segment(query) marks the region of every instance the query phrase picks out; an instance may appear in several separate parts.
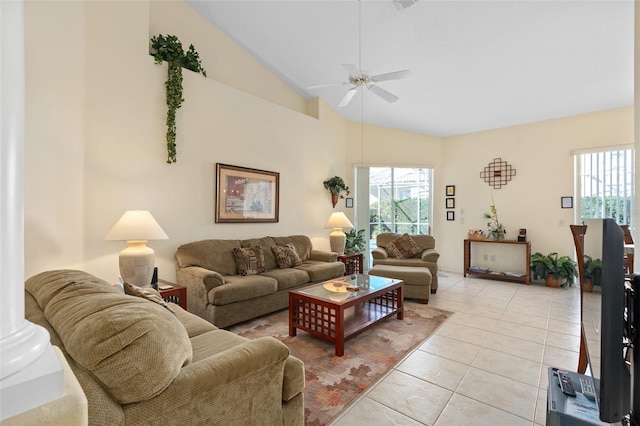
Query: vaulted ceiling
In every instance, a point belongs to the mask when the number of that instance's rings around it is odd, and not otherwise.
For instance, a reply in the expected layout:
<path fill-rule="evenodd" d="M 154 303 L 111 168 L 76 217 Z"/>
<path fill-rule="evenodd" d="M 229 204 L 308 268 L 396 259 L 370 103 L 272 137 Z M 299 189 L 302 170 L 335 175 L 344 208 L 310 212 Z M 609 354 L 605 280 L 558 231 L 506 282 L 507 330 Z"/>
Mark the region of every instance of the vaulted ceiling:
<path fill-rule="evenodd" d="M 478 1 L 383 0 L 326 0 L 250 1 L 186 0 L 196 9 L 306 98 L 319 96 L 347 119 L 437 136 L 447 136 L 633 105 L 633 0 Z M 351 85 L 340 85 L 310 89 L 313 85 L 348 81 L 348 74 L 341 64 L 352 64 L 374 75 L 407 69 L 414 73 L 410 78 L 376 83 L 379 87 L 400 97 L 394 104 L 387 102 L 369 90 L 359 91 L 346 107 L 337 107 Z M 409 7 L 398 7 L 401 2 Z"/>

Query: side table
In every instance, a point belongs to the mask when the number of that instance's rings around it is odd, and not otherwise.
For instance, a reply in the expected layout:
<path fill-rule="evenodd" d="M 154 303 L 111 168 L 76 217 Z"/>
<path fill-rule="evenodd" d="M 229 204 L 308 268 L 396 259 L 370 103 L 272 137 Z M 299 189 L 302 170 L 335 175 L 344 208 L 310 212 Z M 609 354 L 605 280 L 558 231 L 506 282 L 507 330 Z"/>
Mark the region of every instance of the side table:
<path fill-rule="evenodd" d="M 167 302 L 171 302 L 177 304 L 183 308 L 183 309 L 187 310 L 187 291 L 186 287 L 180 286 L 174 283 L 165 280 L 159 279 L 158 282 L 158 291 L 163 299 Z M 170 288 L 162 288 L 160 287 L 170 286 Z"/>
<path fill-rule="evenodd" d="M 358 274 L 363 274 L 363 253 L 358 253 L 354 254 L 346 254 L 338 255 L 337 259 L 345 264 L 345 276 L 349 275 Z"/>

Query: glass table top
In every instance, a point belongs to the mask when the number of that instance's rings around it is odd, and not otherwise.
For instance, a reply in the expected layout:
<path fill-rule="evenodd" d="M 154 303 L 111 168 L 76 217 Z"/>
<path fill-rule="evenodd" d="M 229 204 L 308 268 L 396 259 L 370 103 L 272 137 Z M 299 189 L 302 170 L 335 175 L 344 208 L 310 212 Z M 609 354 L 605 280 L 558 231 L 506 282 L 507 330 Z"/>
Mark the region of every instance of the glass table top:
<path fill-rule="evenodd" d="M 295 293 L 307 295 L 323 300 L 335 302 L 344 302 L 370 294 L 397 284 L 401 280 L 360 274 L 342 277 L 301 288 L 293 291 Z"/>

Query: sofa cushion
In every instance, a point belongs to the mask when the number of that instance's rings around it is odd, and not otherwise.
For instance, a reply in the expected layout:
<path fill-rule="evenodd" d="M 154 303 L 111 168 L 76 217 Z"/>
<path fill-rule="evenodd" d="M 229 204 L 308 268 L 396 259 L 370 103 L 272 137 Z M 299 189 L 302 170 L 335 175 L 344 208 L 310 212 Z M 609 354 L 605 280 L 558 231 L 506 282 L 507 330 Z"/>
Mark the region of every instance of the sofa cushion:
<path fill-rule="evenodd" d="M 308 260 L 302 263 L 302 265 L 296 267 L 295 269 L 300 269 L 305 271 L 309 276 L 310 282 L 326 281 L 344 275 L 345 269 L 344 263 L 340 262 L 328 262 Z"/>
<path fill-rule="evenodd" d="M 277 287 L 278 291 L 293 288 L 309 282 L 309 275 L 306 271 L 295 268 L 287 268 L 285 269 L 275 269 L 262 274 L 265 276 L 270 276 L 277 280 Z"/>
<path fill-rule="evenodd" d="M 198 316 L 188 312 L 183 309 L 178 305 L 170 303 L 175 312 L 175 315 L 182 324 L 187 332 L 189 339 L 218 329 L 217 327 L 204 319 Z M 194 362 L 195 360 L 195 347 L 194 350 Z M 192 341 L 192 347 L 193 345 L 193 339 Z"/>
<path fill-rule="evenodd" d="M 273 278 L 261 274 L 257 275 L 241 276 L 237 275 L 227 277 L 224 285 L 212 289 L 207 293 L 208 303 L 216 305 L 224 305 L 263 296 L 277 292 L 277 281 Z"/>
<path fill-rule="evenodd" d="M 263 250 L 260 244 L 249 248 L 237 247 L 233 249 L 236 265 L 239 275 L 243 276 L 259 274 L 268 271 L 266 270 Z"/>
<path fill-rule="evenodd" d="M 282 269 L 286 268 L 290 268 L 301 265 L 302 261 L 300 258 L 294 245 L 289 243 L 284 246 L 275 246 L 271 248 L 275 256 L 278 267 Z"/>
<path fill-rule="evenodd" d="M 397 258 L 405 259 L 417 254 L 421 252 L 420 248 L 412 237 L 405 233 L 390 243 L 386 247 L 387 251 L 392 255 Z"/>
<path fill-rule="evenodd" d="M 198 266 L 213 271 L 217 272 L 224 276 L 229 275 L 237 275 L 237 271 L 233 248 L 241 246 L 239 240 L 224 240 L 212 239 L 193 242 L 179 246 L 176 252 L 176 260 L 179 267 Z"/>
<path fill-rule="evenodd" d="M 312 243 L 309 237 L 305 235 L 292 235 L 294 236 L 277 237 L 273 237 L 273 239 L 278 246 L 286 246 L 287 244 L 291 244 L 295 247 L 299 257 L 303 262 L 309 259 L 311 254 L 312 248 Z"/>
<path fill-rule="evenodd" d="M 68 285 L 51 299 L 44 310 L 45 316 L 60 337 L 68 353 L 78 365 L 96 378 L 118 403 L 125 404 L 148 400 L 162 392 L 180 372 L 181 368 L 192 359 L 192 348 L 186 330 L 177 318 L 160 305 L 113 291 L 95 283 L 79 281 Z"/>
<path fill-rule="evenodd" d="M 198 336 L 191 339 L 193 347 L 193 362 L 197 362 L 222 352 L 229 349 L 246 343 L 248 339 L 226 330 L 217 329 Z"/>
<path fill-rule="evenodd" d="M 155 293 L 152 288 L 142 288 L 138 286 L 125 282 L 124 285 L 124 290 L 125 294 L 142 298 L 151 302 L 156 303 L 163 307 L 169 311 L 175 314 L 175 312 L 172 307 L 169 306 L 159 294 Z"/>
<path fill-rule="evenodd" d="M 277 263 L 274 255 L 272 249 L 276 244 L 275 240 L 271 237 L 263 237 L 261 238 L 257 238 L 242 240 L 240 241 L 241 247 L 247 248 L 259 245 L 263 248 L 263 252 L 266 270 L 271 270 L 277 268 Z"/>

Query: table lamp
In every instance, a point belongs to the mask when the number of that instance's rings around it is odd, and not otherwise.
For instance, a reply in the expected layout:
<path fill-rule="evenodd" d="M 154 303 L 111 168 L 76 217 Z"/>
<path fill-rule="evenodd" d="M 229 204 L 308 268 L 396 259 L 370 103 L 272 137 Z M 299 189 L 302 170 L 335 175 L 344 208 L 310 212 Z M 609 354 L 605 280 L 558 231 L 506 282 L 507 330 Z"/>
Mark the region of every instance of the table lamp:
<path fill-rule="evenodd" d="M 330 235 L 330 243 L 331 251 L 335 252 L 343 255 L 346 243 L 346 236 L 342 229 L 343 228 L 353 228 L 352 224 L 343 212 L 333 212 L 324 228 L 326 229 L 333 229 Z"/>
<path fill-rule="evenodd" d="M 133 210 L 125 212 L 106 236 L 104 240 L 127 240 L 128 247 L 120 252 L 119 261 L 120 275 L 124 281 L 144 288 L 150 286 L 153 275 L 155 262 L 155 255 L 154 250 L 146 246 L 147 240 L 169 239 L 167 235 L 153 217 L 149 211 L 137 210 Z"/>

